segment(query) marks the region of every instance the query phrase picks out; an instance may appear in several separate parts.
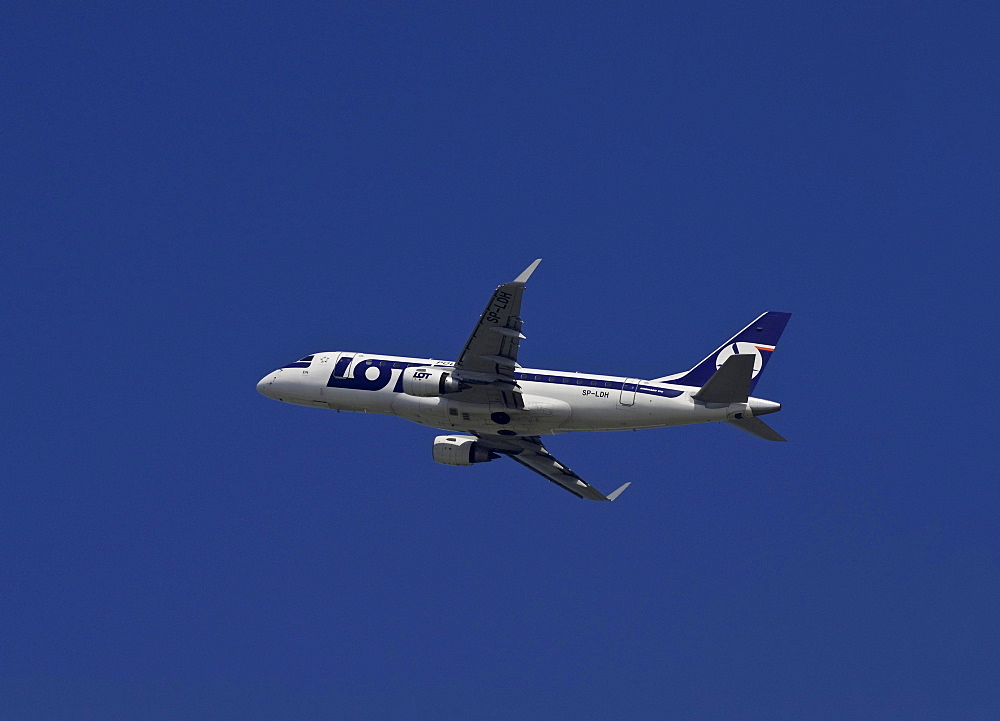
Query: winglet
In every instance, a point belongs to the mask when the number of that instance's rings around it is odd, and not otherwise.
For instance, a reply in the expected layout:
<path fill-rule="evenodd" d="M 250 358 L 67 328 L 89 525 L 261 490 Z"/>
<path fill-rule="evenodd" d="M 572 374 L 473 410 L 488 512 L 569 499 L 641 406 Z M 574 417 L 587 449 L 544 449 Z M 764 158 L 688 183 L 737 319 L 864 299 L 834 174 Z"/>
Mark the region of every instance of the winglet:
<path fill-rule="evenodd" d="M 614 501 L 632 482 L 627 482 L 607 496 L 607 501 Z"/>
<path fill-rule="evenodd" d="M 542 259 L 537 259 L 531 264 L 512 282 L 515 283 L 525 284 L 531 275 L 540 263 Z"/>

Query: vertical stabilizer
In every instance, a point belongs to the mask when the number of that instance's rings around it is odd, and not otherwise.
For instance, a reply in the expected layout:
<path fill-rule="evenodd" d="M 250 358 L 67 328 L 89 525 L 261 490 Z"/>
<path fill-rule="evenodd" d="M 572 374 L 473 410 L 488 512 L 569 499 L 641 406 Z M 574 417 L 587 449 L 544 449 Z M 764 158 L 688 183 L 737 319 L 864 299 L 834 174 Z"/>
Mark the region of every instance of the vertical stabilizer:
<path fill-rule="evenodd" d="M 682 373 L 655 379 L 657 381 L 702 388 L 728 358 L 734 355 L 755 355 L 754 366 L 749 388 L 751 393 L 773 352 L 791 314 L 773 311 L 764 313 L 740 331 L 689 371 Z"/>

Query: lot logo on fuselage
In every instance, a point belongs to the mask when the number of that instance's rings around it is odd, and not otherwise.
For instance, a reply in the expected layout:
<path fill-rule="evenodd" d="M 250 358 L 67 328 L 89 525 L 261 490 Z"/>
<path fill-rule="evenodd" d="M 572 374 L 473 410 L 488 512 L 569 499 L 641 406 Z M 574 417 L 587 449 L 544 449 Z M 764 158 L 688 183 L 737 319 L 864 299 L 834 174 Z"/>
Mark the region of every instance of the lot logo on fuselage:
<path fill-rule="evenodd" d="M 326 386 L 328 387 L 358 390 L 377 391 L 389 386 L 394 370 L 387 361 L 366 361 L 356 364 L 351 373 L 351 377 L 343 376 L 338 378 L 338 373 L 343 373 L 346 368 L 346 362 L 343 370 L 340 366 L 345 360 L 343 358 L 331 374 Z M 400 370 L 394 392 L 402 392 L 402 370 Z"/>

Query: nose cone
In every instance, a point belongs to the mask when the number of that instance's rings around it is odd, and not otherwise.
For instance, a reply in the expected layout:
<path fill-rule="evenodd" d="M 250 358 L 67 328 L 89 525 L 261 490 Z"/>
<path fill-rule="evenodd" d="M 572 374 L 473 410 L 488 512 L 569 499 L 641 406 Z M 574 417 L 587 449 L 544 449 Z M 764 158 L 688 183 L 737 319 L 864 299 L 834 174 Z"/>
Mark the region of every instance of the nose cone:
<path fill-rule="evenodd" d="M 263 378 L 257 383 L 256 388 L 259 393 L 269 398 L 274 398 L 272 386 L 277 374 L 273 372 Z"/>

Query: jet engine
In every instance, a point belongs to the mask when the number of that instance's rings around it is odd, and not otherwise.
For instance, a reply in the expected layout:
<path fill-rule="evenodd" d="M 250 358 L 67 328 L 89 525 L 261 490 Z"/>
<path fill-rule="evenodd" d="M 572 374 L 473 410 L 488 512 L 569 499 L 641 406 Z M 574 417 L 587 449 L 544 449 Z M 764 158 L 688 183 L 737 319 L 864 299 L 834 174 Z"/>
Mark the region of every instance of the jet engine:
<path fill-rule="evenodd" d="M 439 368 L 417 367 L 409 367 L 403 370 L 402 379 L 402 389 L 405 394 L 420 397 L 434 397 L 456 392 L 461 390 L 464 386 L 452 376 L 448 370 Z"/>
<path fill-rule="evenodd" d="M 463 435 L 449 435 L 435 437 L 432 453 L 434 461 L 442 464 L 463 466 L 477 463 L 490 461 L 499 458 L 498 454 L 478 443 L 476 437 Z"/>

